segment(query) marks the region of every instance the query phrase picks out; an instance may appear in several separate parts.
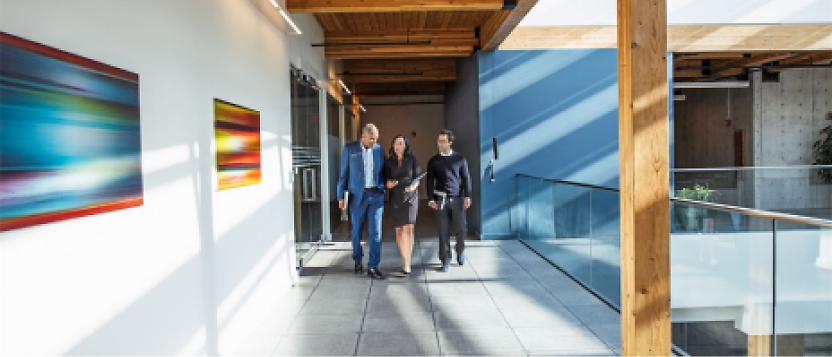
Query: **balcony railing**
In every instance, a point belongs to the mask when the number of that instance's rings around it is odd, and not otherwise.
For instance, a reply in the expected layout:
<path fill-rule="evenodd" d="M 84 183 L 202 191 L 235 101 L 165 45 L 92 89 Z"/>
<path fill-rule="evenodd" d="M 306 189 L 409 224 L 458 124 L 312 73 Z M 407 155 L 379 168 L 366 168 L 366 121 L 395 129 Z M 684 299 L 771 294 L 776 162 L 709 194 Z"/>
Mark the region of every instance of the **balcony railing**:
<path fill-rule="evenodd" d="M 671 302 L 674 345 L 692 355 L 832 355 L 832 221 L 728 205 L 669 198 L 671 213 L 670 259 L 671 267 Z M 518 205 L 515 216 L 518 237 L 526 244 L 613 306 L 620 306 L 620 224 L 619 191 L 608 188 L 518 175 Z M 715 224 L 715 219 L 737 216 L 742 224 Z"/>

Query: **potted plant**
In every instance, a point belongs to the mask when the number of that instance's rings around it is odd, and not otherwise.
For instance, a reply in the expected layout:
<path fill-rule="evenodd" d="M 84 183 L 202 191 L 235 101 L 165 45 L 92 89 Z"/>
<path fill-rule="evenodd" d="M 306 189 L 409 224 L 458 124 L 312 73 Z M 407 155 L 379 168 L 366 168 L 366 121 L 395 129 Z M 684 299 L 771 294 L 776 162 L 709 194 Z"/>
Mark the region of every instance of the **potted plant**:
<path fill-rule="evenodd" d="M 813 156 L 815 159 L 814 165 L 832 165 L 832 135 L 832 125 L 830 125 L 820 131 L 822 138 L 813 144 Z M 824 182 L 828 183 L 832 182 L 832 169 L 818 169 L 818 176 L 825 181 Z"/>
<path fill-rule="evenodd" d="M 703 220 L 707 214 L 707 210 L 705 208 L 686 205 L 677 205 L 675 208 L 675 213 L 679 222 L 681 229 L 689 231 L 701 231 Z M 702 186 L 697 184 L 690 188 L 684 188 L 676 192 L 676 197 L 679 198 L 707 202 L 713 202 L 721 195 L 718 191 L 709 189 L 708 186 Z"/>

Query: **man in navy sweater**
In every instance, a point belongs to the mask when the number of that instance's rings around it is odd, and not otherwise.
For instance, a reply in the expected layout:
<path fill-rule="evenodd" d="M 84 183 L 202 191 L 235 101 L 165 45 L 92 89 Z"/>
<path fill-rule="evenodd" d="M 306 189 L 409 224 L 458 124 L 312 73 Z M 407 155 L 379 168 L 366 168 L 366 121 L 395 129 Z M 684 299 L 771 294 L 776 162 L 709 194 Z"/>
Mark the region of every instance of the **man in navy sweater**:
<path fill-rule="evenodd" d="M 439 231 L 439 258 L 442 264 L 442 271 L 449 271 L 451 256 L 450 243 L 451 227 L 455 230 L 457 261 L 461 266 L 466 262 L 463 254 L 465 246 L 464 241 L 467 230 L 465 211 L 471 206 L 471 181 L 467 161 L 463 155 L 450 149 L 455 135 L 449 130 L 445 129 L 440 132 L 437 143 L 439 153 L 430 159 L 427 165 L 427 191 L 430 207 L 436 211 Z"/>

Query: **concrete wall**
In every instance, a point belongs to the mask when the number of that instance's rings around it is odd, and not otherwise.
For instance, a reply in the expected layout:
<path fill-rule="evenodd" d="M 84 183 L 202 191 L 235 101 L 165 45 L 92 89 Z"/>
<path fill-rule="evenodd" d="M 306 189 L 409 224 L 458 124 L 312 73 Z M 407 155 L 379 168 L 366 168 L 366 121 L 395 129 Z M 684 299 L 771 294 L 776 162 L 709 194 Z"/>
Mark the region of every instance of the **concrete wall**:
<path fill-rule="evenodd" d="M 492 158 L 492 137 L 499 141 L 499 159 L 495 161 L 495 183 L 483 180 L 481 193 L 482 207 L 482 239 L 497 239 L 513 237 L 519 220 L 515 208 L 517 200 L 517 175 L 521 174 L 617 188 L 619 184 L 618 153 L 618 103 L 617 58 L 615 49 L 590 50 L 508 51 L 483 52 L 479 53 L 480 164 L 484 169 Z"/>
<path fill-rule="evenodd" d="M 3 0 L 0 4 L 0 30 L 137 73 L 140 77 L 142 164 L 144 180 L 144 206 L 0 233 L 0 355 L 164 355 L 233 354 L 289 289 L 296 275 L 294 258 L 292 206 L 289 62 L 320 79 L 327 73 L 321 50 L 309 47 L 309 42 L 322 42 L 322 32 L 312 16 L 295 16 L 304 36 L 288 36 L 278 31 L 250 2 L 233 0 L 129 1 L 91 0 Z M 213 98 L 220 98 L 261 111 L 262 183 L 217 192 L 213 144 Z"/>
<path fill-rule="evenodd" d="M 379 127 L 379 144 L 383 146 L 387 155 L 393 137 L 398 134 L 405 134 L 410 141 L 413 152 L 419 160 L 423 173 L 426 168 L 428 160 L 437 153 L 436 143 L 438 132 L 444 128 L 445 118 L 444 104 L 391 105 L 380 105 L 364 104 L 367 111 L 363 113 L 362 123 L 372 123 Z M 423 180 L 419 193 L 421 199 L 427 199 Z"/>
<path fill-rule="evenodd" d="M 753 134 L 752 89 L 715 89 L 683 89 L 682 94 L 686 96 L 686 100 L 674 102 L 675 164 L 675 168 L 692 168 L 731 167 L 735 166 L 734 131 L 744 129 L 746 137 L 746 164 L 750 166 L 753 158 L 751 140 Z M 730 119 L 730 124 L 725 123 Z"/>
<path fill-rule="evenodd" d="M 446 101 L 445 124 L 448 129 L 453 131 L 456 137 L 453 148 L 464 155 L 469 163 L 469 169 L 472 179 L 472 205 L 468 212 L 467 216 L 470 233 L 479 237 L 481 233 L 481 216 L 483 204 L 481 197 L 481 185 L 488 180 L 490 172 L 486 172 L 480 162 L 479 100 L 478 80 L 479 74 L 477 55 L 457 60 L 457 81 L 446 84 Z"/>
<path fill-rule="evenodd" d="M 832 112 L 832 69 L 793 69 L 781 73 L 779 82 L 762 82 L 759 75 L 754 77 L 754 124 L 755 166 L 772 166 L 807 165 L 813 163 L 812 148 L 813 143 L 820 139 L 819 131 L 832 123 L 828 118 L 828 113 Z M 826 208 L 830 207 L 829 185 L 819 180 L 812 170 L 768 170 L 755 176 L 757 190 L 755 202 L 758 207 L 765 209 L 785 209 Z"/>

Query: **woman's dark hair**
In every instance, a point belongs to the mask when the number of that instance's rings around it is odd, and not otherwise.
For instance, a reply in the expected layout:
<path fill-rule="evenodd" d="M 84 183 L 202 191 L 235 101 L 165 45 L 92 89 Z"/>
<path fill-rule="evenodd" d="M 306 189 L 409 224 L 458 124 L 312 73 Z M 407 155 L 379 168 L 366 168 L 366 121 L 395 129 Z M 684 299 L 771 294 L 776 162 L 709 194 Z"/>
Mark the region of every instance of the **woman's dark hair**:
<path fill-rule="evenodd" d="M 389 158 L 396 158 L 395 148 L 394 150 L 395 143 L 398 138 L 402 138 L 404 142 L 405 146 L 405 150 L 402 157 L 413 156 L 411 145 L 409 141 L 406 136 L 402 134 L 397 134 L 392 140 L 391 145 L 389 151 Z"/>
<path fill-rule="evenodd" d="M 454 135 L 452 131 L 447 129 L 442 129 L 444 130 L 440 131 L 439 135 L 445 135 L 447 140 L 450 142 L 453 142 L 455 138 L 454 139 Z"/>

